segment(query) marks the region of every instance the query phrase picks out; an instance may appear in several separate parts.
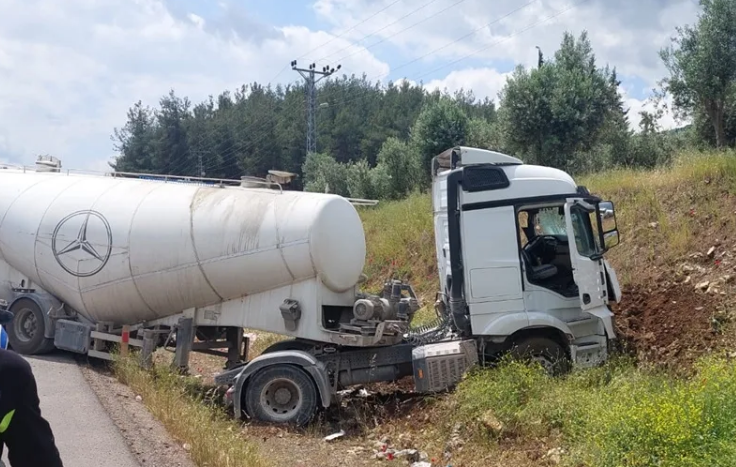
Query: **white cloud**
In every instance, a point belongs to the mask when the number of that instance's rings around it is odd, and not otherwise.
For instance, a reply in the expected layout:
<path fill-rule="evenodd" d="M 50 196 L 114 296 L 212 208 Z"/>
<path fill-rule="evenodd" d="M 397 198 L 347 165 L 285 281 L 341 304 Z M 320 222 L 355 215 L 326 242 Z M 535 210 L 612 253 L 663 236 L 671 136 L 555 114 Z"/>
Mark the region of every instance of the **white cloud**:
<path fill-rule="evenodd" d="M 640 131 L 639 125 L 641 120 L 640 111 L 645 110 L 651 112 L 655 112 L 655 106 L 652 100 L 648 98 L 643 100 L 631 97 L 624 88 L 619 87 L 619 91 L 622 97 L 624 108 L 628 110 L 628 118 L 630 126 L 634 131 Z M 681 127 L 690 123 L 690 121 L 677 121 L 672 111 L 672 98 L 669 94 L 664 97 L 663 113 L 658 123 L 662 130 L 667 130 Z"/>
<path fill-rule="evenodd" d="M 155 107 L 159 98 L 173 88 L 179 96 L 188 96 L 193 103 L 249 82 L 291 82 L 300 78 L 287 66 L 292 59 L 306 55 L 299 63 L 326 57 L 332 62 L 340 61 L 344 74 L 366 74 L 369 79 L 386 78 L 390 71 L 413 84 L 423 81 L 428 89 L 472 89 L 476 96 L 496 98 L 505 80 L 505 71 L 518 63 L 533 67 L 537 60 L 536 44 L 549 56 L 558 48 L 564 29 L 577 34 L 587 28 L 598 62 L 616 66 L 622 79 L 638 77 L 650 88 L 665 73 L 656 50 L 667 45 L 676 25 L 693 21 L 697 6 L 693 0 L 608 1 L 602 0 L 540 0 L 519 2 L 510 0 L 313 0 L 315 11 L 334 26 L 331 32 L 315 31 L 300 25 L 276 28 L 254 21 L 250 13 L 229 3 L 207 3 L 219 14 L 195 14 L 177 0 L 0 0 L 0 156 L 15 162 L 33 163 L 36 154 L 52 154 L 62 159 L 64 167 L 104 170 L 112 149 L 111 132 L 125 123 L 127 109 L 138 100 Z M 387 47 L 406 56 L 389 65 L 373 55 L 378 49 L 385 53 Z M 633 127 L 638 123 L 637 110 L 646 104 L 627 95 Z M 571 5 L 578 5 L 554 19 L 546 19 Z M 675 123 L 669 115 L 662 123 L 666 126 Z M 459 60 L 470 53 L 475 62 Z M 366 22 L 349 29 L 384 8 Z"/>
<path fill-rule="evenodd" d="M 645 2 L 634 0 L 537 0 L 520 2 L 516 0 L 463 0 L 455 7 L 449 8 L 460 0 L 405 0 L 392 5 L 364 24 L 346 33 L 345 37 L 360 40 L 371 34 L 362 44 L 368 46 L 382 40 L 402 48 L 415 57 L 423 55 L 428 72 L 441 60 L 455 60 L 467 56 L 482 60 L 499 60 L 531 66 L 537 62 L 537 45 L 549 56 L 558 48 L 564 31 L 569 31 L 577 36 L 586 29 L 599 62 L 614 65 L 624 76 L 639 76 L 650 86 L 664 75 L 665 70 L 658 55 L 658 50 L 667 45 L 677 25 L 694 21 L 698 6 L 693 0 L 652 0 Z M 339 31 L 392 4 L 394 0 L 316 0 L 315 10 Z M 422 76 L 407 76 L 418 81 Z M 460 62 L 455 68 L 464 67 Z"/>
<path fill-rule="evenodd" d="M 471 68 L 451 72 L 445 78 L 432 80 L 425 85 L 425 88 L 430 91 L 438 89 L 442 91 L 446 90 L 451 93 L 464 88 L 465 91 L 472 90 L 476 98 L 481 99 L 488 97 L 498 103 L 498 93 L 503 87 L 510 73 L 500 73 L 496 70 L 492 68 Z"/>
<path fill-rule="evenodd" d="M 113 149 L 110 137 L 114 128 L 124 125 L 128 108 L 139 99 L 146 105 L 156 106 L 159 98 L 173 88 L 179 96 L 188 96 L 193 103 L 249 82 L 291 82 L 299 77 L 287 67 L 292 59 L 334 38 L 330 33 L 310 31 L 307 27 L 271 28 L 261 24 L 234 24 L 239 12 L 224 11 L 213 21 L 190 13 L 176 14 L 160 0 L 107 0 L 103 2 L 88 0 L 0 0 L 0 102 L 0 153 L 24 163 L 33 163 L 36 154 L 48 153 L 60 157 L 65 167 L 100 169 Z M 367 53 L 343 62 L 342 71 L 349 74 L 356 70 L 370 74 L 386 74 L 389 66 Z M 350 43 L 339 37 L 332 44 L 345 46 Z"/>

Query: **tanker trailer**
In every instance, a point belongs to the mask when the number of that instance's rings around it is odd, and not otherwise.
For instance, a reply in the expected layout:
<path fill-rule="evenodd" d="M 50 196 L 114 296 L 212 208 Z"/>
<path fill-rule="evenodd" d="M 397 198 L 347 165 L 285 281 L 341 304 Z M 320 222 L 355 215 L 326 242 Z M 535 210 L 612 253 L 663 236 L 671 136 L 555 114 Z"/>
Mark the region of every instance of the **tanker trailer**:
<path fill-rule="evenodd" d="M 376 296 L 359 291 L 366 250 L 364 231 L 356 208 L 342 196 L 281 190 L 277 184 L 259 188 L 239 186 L 241 182 L 194 178 L 183 184 L 175 177 L 117 173 L 97 175 L 0 166 L 0 296 L 16 316 L 8 331 L 11 346 L 20 353 L 37 354 L 57 348 L 108 360 L 110 342 L 142 347 L 145 356 L 167 335 L 176 334 L 177 366 L 186 366 L 190 350 L 210 351 L 208 340 L 226 330 L 228 354 L 230 370 L 218 376 L 219 383 L 232 384 L 237 377 L 236 414 L 243 409 L 256 418 L 268 421 L 306 423 L 317 406 L 329 407 L 340 388 L 359 383 L 396 380 L 420 368 L 420 379 L 443 373 L 425 386 L 427 390 L 444 389 L 478 358 L 472 341 L 457 341 L 419 349 L 406 338 L 412 318 L 420 306 L 410 285 L 390 280 Z M 245 365 L 240 350 L 244 327 L 290 336 L 290 340 L 279 342 Z M 447 368 L 420 366 L 433 358 L 452 367 L 452 377 L 445 375 Z M 194 343 L 193 334 L 205 341 Z"/>
<path fill-rule="evenodd" d="M 22 352 L 34 354 L 50 346 L 46 340 L 54 338 L 54 321 L 64 319 L 90 324 L 155 326 L 174 323 L 188 311 L 197 326 L 245 327 L 285 334 L 296 338 L 358 346 L 391 344 L 399 341 L 417 307 L 415 297 L 394 303 L 374 297 L 361 297 L 356 290 L 364 264 L 366 246 L 361 221 L 353 205 L 338 195 L 265 189 L 171 183 L 128 178 L 6 170 L 0 171 L 0 290 L 16 312 L 19 301 L 29 306 L 16 319 L 10 335 L 12 345 Z M 29 313 L 31 295 L 42 295 L 43 313 Z M 35 317 L 35 328 L 28 323 Z"/>

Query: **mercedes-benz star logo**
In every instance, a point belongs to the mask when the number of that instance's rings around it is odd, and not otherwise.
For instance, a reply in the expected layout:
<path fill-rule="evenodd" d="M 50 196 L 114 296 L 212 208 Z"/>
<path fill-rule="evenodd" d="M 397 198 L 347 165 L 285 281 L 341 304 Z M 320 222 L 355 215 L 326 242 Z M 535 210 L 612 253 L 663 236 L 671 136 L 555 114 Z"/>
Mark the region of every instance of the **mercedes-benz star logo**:
<path fill-rule="evenodd" d="M 112 234 L 108 221 L 99 213 L 90 209 L 73 213 L 65 217 L 57 224 L 52 236 L 52 251 L 59 265 L 70 274 L 79 277 L 88 277 L 96 274 L 103 269 L 110 257 L 112 249 Z"/>

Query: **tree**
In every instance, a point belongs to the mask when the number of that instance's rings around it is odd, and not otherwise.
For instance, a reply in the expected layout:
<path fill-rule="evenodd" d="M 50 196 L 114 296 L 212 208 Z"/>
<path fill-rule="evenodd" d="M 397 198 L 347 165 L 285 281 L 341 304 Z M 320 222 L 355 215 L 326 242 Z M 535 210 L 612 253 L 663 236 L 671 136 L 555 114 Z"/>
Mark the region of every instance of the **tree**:
<path fill-rule="evenodd" d="M 428 177 L 431 161 L 433 157 L 454 146 L 465 144 L 468 127 L 469 119 L 456 102 L 447 97 L 442 97 L 437 102 L 429 104 L 421 111 L 411 131 L 411 139 L 415 149 L 418 153 L 420 162 L 421 184 L 426 186 L 429 181 Z"/>
<path fill-rule="evenodd" d="M 419 157 L 412 145 L 393 137 L 385 141 L 378 155 L 378 163 L 375 169 L 378 173 L 375 177 L 380 188 L 379 194 L 381 198 L 400 199 L 413 190 L 421 178 Z"/>
<path fill-rule="evenodd" d="M 333 157 L 328 154 L 322 153 L 309 153 L 306 158 L 302 170 L 304 174 L 305 184 L 305 190 L 313 192 L 327 192 L 337 194 L 343 196 L 349 196 L 348 181 L 348 166 L 337 162 Z"/>
<path fill-rule="evenodd" d="M 726 135 L 724 122 L 727 100 L 736 85 L 736 0 L 701 0 L 702 11 L 694 28 L 688 25 L 677 29 L 678 35 L 672 39 L 673 45 L 660 51 L 660 56 L 668 69 L 670 76 L 662 81 L 663 88 L 672 95 L 674 107 L 678 118 L 692 117 L 697 110 L 703 111 L 712 124 L 717 148 L 726 145 Z"/>
<path fill-rule="evenodd" d="M 113 149 L 122 154 L 115 161 L 109 164 L 113 170 L 123 172 L 130 172 L 149 173 L 154 171 L 153 150 L 153 140 L 155 136 L 155 120 L 151 109 L 143 106 L 140 100 L 127 112 L 128 120 L 122 130 L 114 129 L 113 142 Z"/>
<path fill-rule="evenodd" d="M 608 128 L 607 135 L 612 135 L 615 128 L 625 128 L 626 123 L 625 114 L 617 88 L 619 84 L 614 70 L 597 67 L 587 33 L 583 32 L 577 40 L 569 33 L 565 33 L 560 47 L 556 52 L 553 60 L 546 61 L 543 66 L 528 71 L 520 66 L 515 69 L 501 93 L 499 116 L 499 127 L 504 139 L 504 147 L 509 151 L 534 162 L 573 171 L 579 171 L 596 164 L 584 159 L 601 140 L 604 129 Z"/>

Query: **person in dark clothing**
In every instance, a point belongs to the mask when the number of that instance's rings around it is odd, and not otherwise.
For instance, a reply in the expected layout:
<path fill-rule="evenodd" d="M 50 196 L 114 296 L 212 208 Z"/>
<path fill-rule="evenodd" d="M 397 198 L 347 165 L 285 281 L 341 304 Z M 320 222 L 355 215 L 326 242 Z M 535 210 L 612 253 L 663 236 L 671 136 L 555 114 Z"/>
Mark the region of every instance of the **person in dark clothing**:
<path fill-rule="evenodd" d="M 0 348 L 0 457 L 7 446 L 10 467 L 63 467 L 50 425 L 42 416 L 36 382 L 30 364 L 15 352 Z M 12 313 L 5 311 L 0 307 L 0 324 L 7 324 L 13 317 Z"/>

